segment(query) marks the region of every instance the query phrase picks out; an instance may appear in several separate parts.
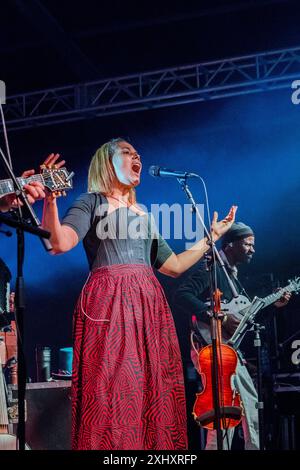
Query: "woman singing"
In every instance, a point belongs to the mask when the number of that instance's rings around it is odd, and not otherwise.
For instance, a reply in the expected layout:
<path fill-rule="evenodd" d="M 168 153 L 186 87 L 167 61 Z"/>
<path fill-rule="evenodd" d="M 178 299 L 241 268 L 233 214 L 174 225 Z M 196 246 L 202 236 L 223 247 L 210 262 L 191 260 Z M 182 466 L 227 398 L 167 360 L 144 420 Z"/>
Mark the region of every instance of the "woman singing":
<path fill-rule="evenodd" d="M 136 203 L 135 188 L 140 182 L 141 164 L 140 157 L 131 144 L 121 139 L 113 139 L 97 150 L 90 163 L 88 179 L 88 191 L 77 199 L 60 223 L 56 200 L 50 194 L 45 199 L 43 227 L 51 232 L 51 241 L 54 254 L 64 253 L 72 249 L 79 241 L 83 241 L 91 272 L 83 288 L 75 310 L 73 327 L 74 349 L 72 393 L 72 448 L 78 450 L 121 450 L 130 449 L 153 450 L 187 449 L 186 416 L 183 373 L 180 352 L 173 319 L 162 288 L 154 274 L 151 265 L 151 254 L 156 253 L 154 267 L 164 274 L 175 277 L 184 272 L 197 262 L 209 248 L 206 237 L 196 243 L 193 248 L 176 255 L 156 230 L 151 216 Z M 226 218 L 218 223 L 215 212 L 211 230 L 214 241 L 223 235 L 233 223 L 236 210 L 234 205 Z M 46 165 L 53 165 L 60 156 L 52 154 L 46 161 Z"/>

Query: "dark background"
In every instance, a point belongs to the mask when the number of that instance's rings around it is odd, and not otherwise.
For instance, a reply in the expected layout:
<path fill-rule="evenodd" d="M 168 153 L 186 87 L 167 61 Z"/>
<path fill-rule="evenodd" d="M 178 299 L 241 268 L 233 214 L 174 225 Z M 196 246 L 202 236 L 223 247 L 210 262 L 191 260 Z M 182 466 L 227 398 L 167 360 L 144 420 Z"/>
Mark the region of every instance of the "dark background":
<path fill-rule="evenodd" d="M 211 208 L 224 216 L 233 203 L 239 206 L 237 218 L 252 226 L 256 235 L 256 255 L 247 270 L 242 269 L 242 277 L 249 292 L 254 295 L 267 295 L 278 282 L 285 286 L 288 279 L 300 273 L 299 234 L 299 189 L 300 107 L 292 104 L 290 87 L 282 90 L 146 111 L 10 132 L 9 139 L 15 170 L 19 174 L 26 168 L 37 168 L 49 152 L 59 152 L 67 162 L 68 168 L 75 171 L 74 190 L 59 202 L 62 214 L 75 197 L 86 190 L 86 176 L 90 158 L 101 144 L 115 136 L 127 137 L 142 155 L 143 166 L 142 183 L 138 190 L 138 199 L 149 207 L 151 203 L 185 204 L 184 196 L 175 179 L 154 180 L 148 174 L 148 167 L 152 164 L 197 172 L 206 180 Z M 5 81 L 8 95 L 113 76 L 249 54 L 300 45 L 300 7 L 297 1 L 219 1 L 104 2 L 88 1 L 77 3 L 66 1 L 11 0 L 2 2 L 0 37 L 0 79 Z M 53 355 L 52 370 L 57 370 L 57 352 L 60 347 L 71 345 L 71 327 L 73 307 L 88 271 L 81 245 L 63 256 L 52 257 L 45 253 L 39 241 L 26 235 L 25 273 L 27 302 L 25 323 L 27 363 L 30 377 L 35 381 L 35 366 L 34 351 L 37 344 L 51 347 Z M 300 339 L 300 303 L 294 296 L 288 307 L 280 311 L 269 310 L 265 316 L 267 327 L 265 337 L 268 376 L 284 372 L 297 372 L 297 367 L 291 363 L 291 334 Z M 195 386 L 194 376 L 188 379 L 190 373 L 188 328 L 190 315 L 181 316 L 172 306 L 183 355 L 188 390 Z M 0 254 L 15 276 L 16 254 L 16 237 L 6 238 L 1 235 Z M 171 304 L 173 292 L 182 279 L 176 280 L 159 276 Z M 204 194 L 199 184 L 192 182 L 191 186 L 199 203 L 204 203 Z M 171 235 L 169 242 L 176 253 L 184 249 L 185 240 L 174 240 Z M 276 343 L 285 342 L 278 359 L 273 361 Z M 251 343 L 245 348 L 248 356 L 253 357 L 254 351 Z M 199 438 L 191 423 L 193 444 Z M 35 205 L 36 212 L 41 215 L 42 202 Z M 274 314 L 278 331 L 274 332 Z M 296 393 L 295 407 L 300 404 Z M 290 401 L 288 392 L 283 401 Z"/>

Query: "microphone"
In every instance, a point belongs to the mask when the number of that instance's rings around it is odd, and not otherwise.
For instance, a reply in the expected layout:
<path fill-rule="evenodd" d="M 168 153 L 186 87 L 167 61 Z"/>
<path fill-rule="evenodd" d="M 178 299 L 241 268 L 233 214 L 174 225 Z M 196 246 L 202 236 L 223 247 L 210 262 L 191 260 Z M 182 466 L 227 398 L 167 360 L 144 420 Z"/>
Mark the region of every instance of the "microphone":
<path fill-rule="evenodd" d="M 159 167 L 160 166 L 154 166 L 154 165 L 149 168 L 149 174 L 154 177 L 170 177 L 183 178 L 194 177 L 198 177 L 198 175 L 194 173 L 192 173 L 181 171 L 177 171 Z"/>

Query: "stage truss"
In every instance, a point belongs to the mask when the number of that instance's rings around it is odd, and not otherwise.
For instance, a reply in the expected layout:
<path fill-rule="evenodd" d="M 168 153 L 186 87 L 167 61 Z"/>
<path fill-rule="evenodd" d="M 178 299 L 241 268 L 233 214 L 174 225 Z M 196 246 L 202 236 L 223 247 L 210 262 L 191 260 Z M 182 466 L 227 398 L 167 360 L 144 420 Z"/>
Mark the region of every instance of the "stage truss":
<path fill-rule="evenodd" d="M 102 116 L 119 114 L 179 105 L 201 101 L 206 101 L 235 96 L 286 88 L 291 88 L 292 81 L 300 78 L 300 47 L 291 48 L 214 61 L 206 62 L 111 78 L 80 84 L 47 89 L 28 93 L 23 93 L 8 97 L 4 106 L 7 126 L 10 130 L 14 130 L 86 119 Z"/>

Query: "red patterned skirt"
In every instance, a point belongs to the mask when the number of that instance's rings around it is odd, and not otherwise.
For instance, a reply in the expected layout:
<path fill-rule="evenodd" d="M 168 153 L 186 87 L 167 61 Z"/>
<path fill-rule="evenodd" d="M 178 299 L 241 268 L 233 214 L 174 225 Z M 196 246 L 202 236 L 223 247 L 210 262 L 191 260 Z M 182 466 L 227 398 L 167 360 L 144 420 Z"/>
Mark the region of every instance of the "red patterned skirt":
<path fill-rule="evenodd" d="M 181 357 L 174 322 L 166 299 L 162 289 L 151 268 L 144 265 L 116 265 L 97 269 L 92 272 L 80 296 L 75 313 L 73 329 L 74 347 L 72 393 L 72 449 L 77 450 L 152 450 L 181 450 L 187 448 L 186 417 L 184 386 Z"/>

